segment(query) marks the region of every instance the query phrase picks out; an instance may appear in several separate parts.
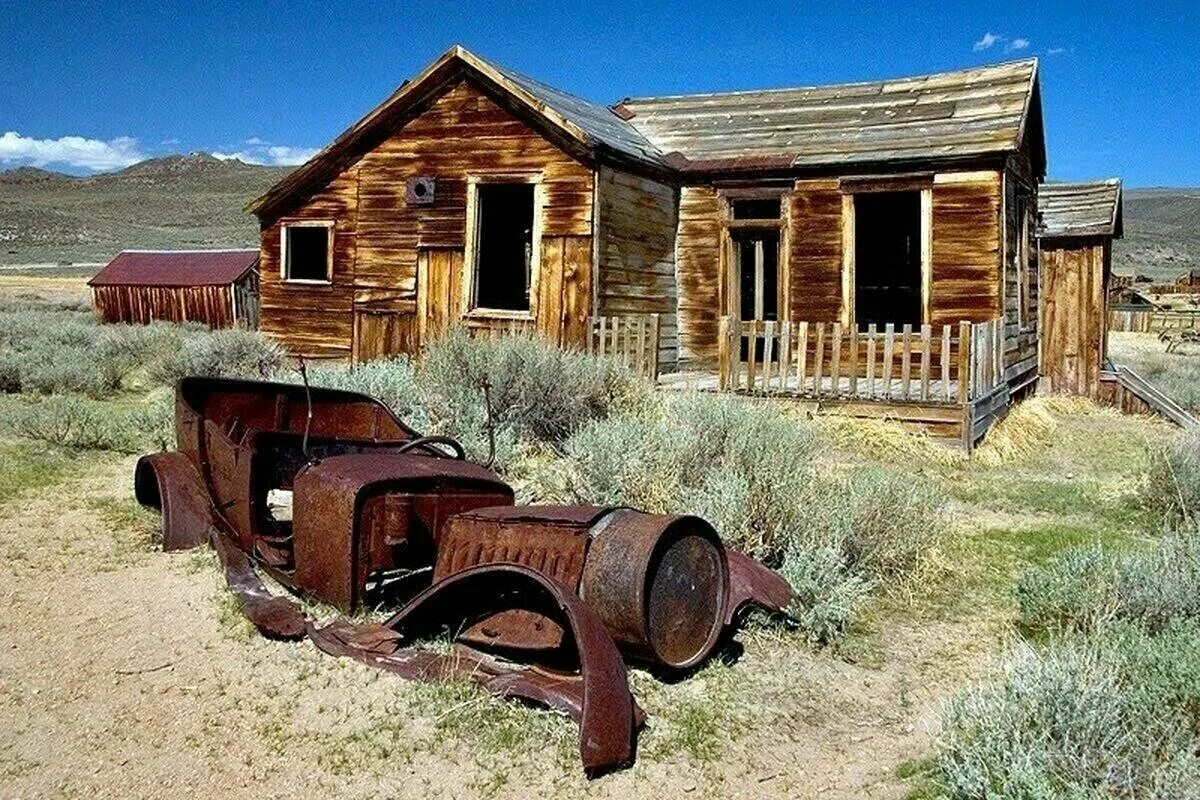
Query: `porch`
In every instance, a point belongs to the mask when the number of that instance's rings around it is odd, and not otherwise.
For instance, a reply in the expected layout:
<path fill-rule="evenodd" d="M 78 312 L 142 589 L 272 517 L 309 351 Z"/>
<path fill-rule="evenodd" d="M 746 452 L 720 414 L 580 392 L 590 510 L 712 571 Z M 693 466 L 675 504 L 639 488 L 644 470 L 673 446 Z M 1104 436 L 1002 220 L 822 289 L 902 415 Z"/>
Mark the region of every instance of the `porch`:
<path fill-rule="evenodd" d="M 1011 396 L 1004 365 L 1004 331 L 1002 319 L 937 326 L 867 326 L 864 331 L 839 323 L 742 320 L 727 315 L 720 320 L 716 371 L 683 371 L 661 376 L 658 383 L 665 388 L 705 390 L 809 403 L 819 412 L 898 421 L 971 448 L 1007 410 Z"/>

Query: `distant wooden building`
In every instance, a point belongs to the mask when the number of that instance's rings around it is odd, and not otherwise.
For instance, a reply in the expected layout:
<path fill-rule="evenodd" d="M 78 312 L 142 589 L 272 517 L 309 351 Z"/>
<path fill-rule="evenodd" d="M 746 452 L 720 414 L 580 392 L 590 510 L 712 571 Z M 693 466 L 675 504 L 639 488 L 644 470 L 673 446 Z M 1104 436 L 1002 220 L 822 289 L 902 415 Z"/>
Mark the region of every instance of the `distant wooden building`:
<path fill-rule="evenodd" d="M 1039 230 L 1043 285 L 1041 374 L 1054 392 L 1097 397 L 1106 356 L 1111 272 L 1112 241 L 1123 236 L 1122 189 L 1119 179 L 1085 183 L 1045 183 L 1039 191 L 1039 210 L 1042 218 Z M 1127 290 L 1131 299 L 1140 295 L 1132 290 Z"/>
<path fill-rule="evenodd" d="M 1179 275 L 1176 281 L 1176 287 L 1182 291 L 1200 289 L 1200 266 L 1189 270 Z"/>
<path fill-rule="evenodd" d="M 214 328 L 258 327 L 258 250 L 124 250 L 89 281 L 95 310 L 104 322 L 146 324 L 154 321 L 199 322 Z"/>
<path fill-rule="evenodd" d="M 867 399 L 933 404 L 930 371 L 965 390 L 946 388 L 937 413 L 914 412 L 934 428 L 943 423 L 972 441 L 1037 376 L 1038 268 L 1034 238 L 1038 186 L 1046 170 L 1037 62 L 1029 60 L 927 76 L 833 86 L 623 100 L 610 108 L 570 95 L 454 47 L 248 208 L 261 220 L 262 328 L 292 351 L 312 356 L 370 358 L 412 351 L 453 323 L 484 332 L 522 327 L 561 345 L 583 347 L 595 336 L 592 319 L 657 315 L 663 368 L 715 374 L 731 361 L 779 360 L 781 349 L 762 338 L 788 335 L 789 356 L 803 323 L 813 327 L 804 345 L 822 366 L 811 385 L 825 404 L 863 399 L 867 372 L 890 384 Z M 900 394 L 901 365 L 883 364 L 885 355 L 912 359 L 912 374 Z"/>

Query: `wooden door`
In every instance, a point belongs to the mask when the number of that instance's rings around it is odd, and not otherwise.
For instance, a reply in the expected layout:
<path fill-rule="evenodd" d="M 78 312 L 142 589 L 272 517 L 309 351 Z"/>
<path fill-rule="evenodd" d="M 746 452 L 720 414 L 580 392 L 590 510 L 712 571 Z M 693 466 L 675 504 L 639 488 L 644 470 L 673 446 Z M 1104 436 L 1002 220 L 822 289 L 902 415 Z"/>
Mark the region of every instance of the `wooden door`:
<path fill-rule="evenodd" d="M 444 334 L 451 325 L 457 323 L 461 319 L 463 251 L 458 249 L 434 248 L 423 248 L 418 252 L 417 287 L 417 321 L 419 341 L 422 345 Z"/>
<path fill-rule="evenodd" d="M 413 314 L 393 310 L 367 307 L 357 307 L 354 313 L 354 361 L 361 362 L 392 357 L 412 352 L 414 347 L 413 334 Z"/>

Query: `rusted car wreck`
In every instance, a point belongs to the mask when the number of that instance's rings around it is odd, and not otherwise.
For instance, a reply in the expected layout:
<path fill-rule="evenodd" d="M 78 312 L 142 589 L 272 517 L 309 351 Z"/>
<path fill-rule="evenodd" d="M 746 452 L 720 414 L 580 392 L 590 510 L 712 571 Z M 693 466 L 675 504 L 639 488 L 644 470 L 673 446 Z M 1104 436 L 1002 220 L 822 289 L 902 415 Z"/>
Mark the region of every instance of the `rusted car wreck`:
<path fill-rule="evenodd" d="M 258 629 L 269 638 L 310 638 L 321 650 L 415 679 L 470 678 L 494 693 L 565 710 L 579 723 L 581 762 L 591 775 L 631 762 L 644 715 L 629 691 L 625 658 L 662 671 L 686 672 L 709 657 L 749 604 L 781 613 L 790 601 L 790 587 L 782 578 L 744 554 L 726 548 L 711 525 L 698 517 L 653 515 L 626 508 L 514 505 L 514 491 L 491 470 L 466 460 L 461 445 L 449 438 L 420 436 L 374 398 L 349 392 L 287 384 L 192 377 L 181 380 L 176 391 L 176 451 L 146 455 L 136 464 L 135 489 L 138 502 L 161 510 L 165 550 L 212 544 L 218 553 L 229 585 Z M 400 610 L 383 623 L 356 623 L 342 618 L 319 628 L 289 597 L 271 595 L 256 572 L 260 568 L 289 589 L 348 611 L 391 606 Z M 449 634 L 452 648 L 428 649 L 414 643 Z"/>

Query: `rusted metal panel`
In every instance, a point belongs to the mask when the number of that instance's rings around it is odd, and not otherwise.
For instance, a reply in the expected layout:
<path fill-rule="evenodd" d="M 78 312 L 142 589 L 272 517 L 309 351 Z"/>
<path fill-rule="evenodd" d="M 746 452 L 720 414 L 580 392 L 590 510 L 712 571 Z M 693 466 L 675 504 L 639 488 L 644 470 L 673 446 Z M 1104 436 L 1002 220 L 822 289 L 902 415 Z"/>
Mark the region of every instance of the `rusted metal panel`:
<path fill-rule="evenodd" d="M 469 678 L 498 694 L 522 697 L 563 709 L 578 720 L 580 728 L 580 756 L 585 769 L 594 774 L 632 761 L 635 733 L 641 717 L 629 689 L 624 662 L 596 613 L 559 583 L 528 567 L 507 564 L 480 566 L 459 572 L 429 587 L 383 625 L 352 626 L 342 621 L 323 629 L 310 628 L 310 635 L 320 648 L 335 655 L 348 656 L 412 679 L 437 680 L 455 676 Z M 514 671 L 466 651 L 445 655 L 402 648 L 404 643 L 456 632 L 481 619 L 510 609 L 553 618 L 570 632 L 576 655 L 577 674 L 548 669 Z"/>

